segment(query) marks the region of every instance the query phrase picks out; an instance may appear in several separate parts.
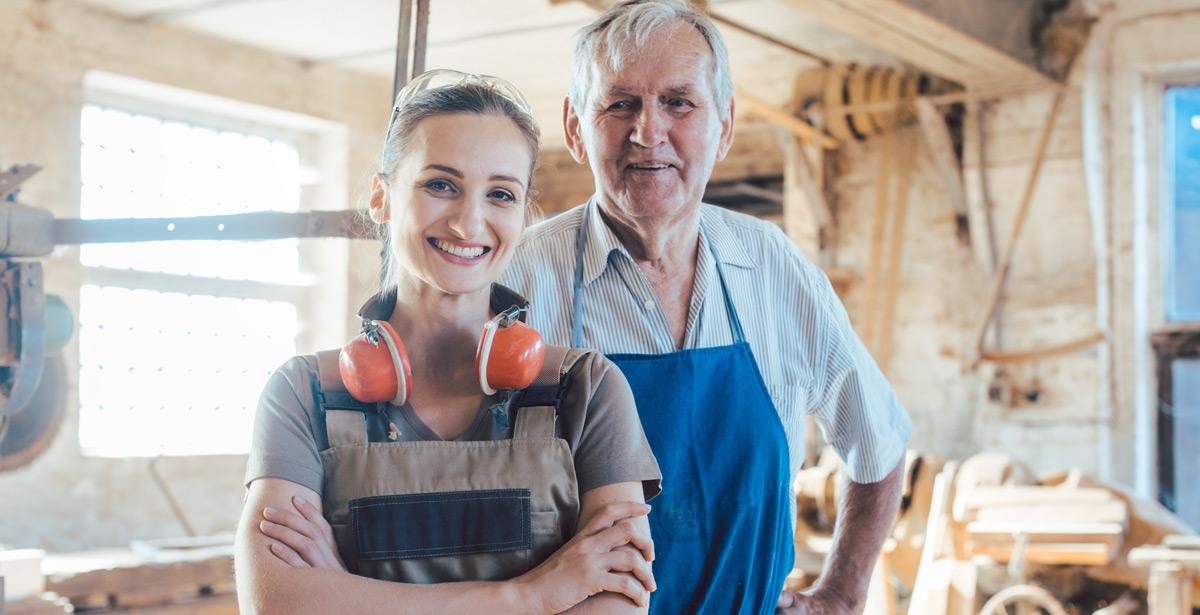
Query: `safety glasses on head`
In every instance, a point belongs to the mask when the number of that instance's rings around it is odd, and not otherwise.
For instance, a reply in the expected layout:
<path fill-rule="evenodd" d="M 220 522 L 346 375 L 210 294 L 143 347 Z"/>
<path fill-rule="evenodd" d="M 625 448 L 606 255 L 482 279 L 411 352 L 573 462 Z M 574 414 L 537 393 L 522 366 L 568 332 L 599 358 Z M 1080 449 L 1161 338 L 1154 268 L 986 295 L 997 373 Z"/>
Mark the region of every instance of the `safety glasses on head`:
<path fill-rule="evenodd" d="M 434 69 L 423 73 L 415 77 L 398 92 L 387 129 L 389 133 L 397 115 L 417 94 L 426 91 L 452 87 L 467 84 L 479 85 L 489 88 L 512 103 L 525 115 L 532 117 L 532 111 L 528 102 L 513 84 L 503 79 L 494 76 L 468 73 L 450 69 Z"/>

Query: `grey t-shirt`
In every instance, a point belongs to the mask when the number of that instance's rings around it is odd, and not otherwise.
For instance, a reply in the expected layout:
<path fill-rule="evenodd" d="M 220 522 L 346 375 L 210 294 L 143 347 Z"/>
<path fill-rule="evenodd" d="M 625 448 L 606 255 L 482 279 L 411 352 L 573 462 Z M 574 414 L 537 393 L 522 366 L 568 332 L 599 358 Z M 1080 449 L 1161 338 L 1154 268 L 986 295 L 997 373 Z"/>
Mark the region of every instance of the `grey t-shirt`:
<path fill-rule="evenodd" d="M 643 432 L 629 385 L 616 365 L 597 352 L 588 352 L 572 367 L 560 405 L 556 431 L 568 444 L 573 456 L 580 494 L 601 486 L 622 482 L 641 481 L 647 501 L 660 491 L 661 473 Z M 314 355 L 293 357 L 273 373 L 260 397 L 256 413 L 252 444 L 245 477 L 245 485 L 260 477 L 283 478 L 321 493 L 324 476 L 312 419 L 317 362 Z M 493 440 L 511 437 L 512 421 L 504 420 L 505 412 L 492 412 L 492 407 L 506 402 L 499 396 L 486 397 L 474 422 L 456 440 Z M 388 405 L 389 419 L 396 428 L 397 441 L 440 441 L 407 404 L 401 407 Z"/>

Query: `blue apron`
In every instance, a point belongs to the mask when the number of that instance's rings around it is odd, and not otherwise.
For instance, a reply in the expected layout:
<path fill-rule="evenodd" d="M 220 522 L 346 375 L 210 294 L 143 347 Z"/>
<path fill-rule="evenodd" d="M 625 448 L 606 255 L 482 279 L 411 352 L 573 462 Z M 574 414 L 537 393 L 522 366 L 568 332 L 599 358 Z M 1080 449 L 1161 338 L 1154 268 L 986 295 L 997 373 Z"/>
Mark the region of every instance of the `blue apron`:
<path fill-rule="evenodd" d="M 624 373 L 632 389 L 645 432 L 663 474 L 663 492 L 654 500 L 649 520 L 656 553 L 653 569 L 658 588 L 651 598 L 650 614 L 773 614 L 787 573 L 793 568 L 794 550 L 789 484 L 790 468 L 786 437 L 736 313 L 720 265 L 714 256 L 733 340 L 731 345 L 655 354 L 624 354 L 608 355 Z M 583 346 L 583 256 L 592 204 L 588 205 L 577 237 L 572 346 Z"/>

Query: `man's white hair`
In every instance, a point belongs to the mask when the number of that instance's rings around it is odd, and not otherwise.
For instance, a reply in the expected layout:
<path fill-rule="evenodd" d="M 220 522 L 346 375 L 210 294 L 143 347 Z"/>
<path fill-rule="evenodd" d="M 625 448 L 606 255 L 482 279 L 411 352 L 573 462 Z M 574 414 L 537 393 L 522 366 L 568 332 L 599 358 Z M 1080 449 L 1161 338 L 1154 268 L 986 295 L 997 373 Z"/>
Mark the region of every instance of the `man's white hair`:
<path fill-rule="evenodd" d="M 637 53 L 657 33 L 680 21 L 691 24 L 706 40 L 713 54 L 712 73 L 711 77 L 717 109 L 726 112 L 733 96 L 734 88 L 731 78 L 727 48 L 718 30 L 705 14 L 692 8 L 683 0 L 624 0 L 615 4 L 578 32 L 573 56 L 569 101 L 578 113 L 583 113 L 596 73 L 596 67 L 605 65 L 614 72 L 619 71 L 630 56 Z"/>

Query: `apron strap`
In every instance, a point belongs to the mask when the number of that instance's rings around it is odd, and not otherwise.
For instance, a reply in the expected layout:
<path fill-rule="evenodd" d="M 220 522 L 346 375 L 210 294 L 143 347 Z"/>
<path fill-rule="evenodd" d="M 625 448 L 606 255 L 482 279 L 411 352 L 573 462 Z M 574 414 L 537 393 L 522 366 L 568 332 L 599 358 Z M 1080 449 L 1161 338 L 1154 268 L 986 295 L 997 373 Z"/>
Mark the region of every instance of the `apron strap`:
<path fill-rule="evenodd" d="M 317 359 L 317 374 L 320 388 L 322 392 L 342 391 L 346 391 L 345 387 L 341 378 L 339 363 L 339 350 L 325 350 L 314 353 Z"/>
<path fill-rule="evenodd" d="M 573 299 L 571 345 L 578 348 L 583 346 L 583 317 L 584 303 L 583 299 L 584 255 L 590 223 L 590 218 L 593 201 L 589 200 L 585 206 L 580 228 L 577 234 L 575 246 L 575 265 L 573 291 Z M 705 242 L 714 261 L 721 287 L 728 321 L 734 343 L 738 344 L 745 341 L 745 335 L 730 294 L 720 262 L 706 234 Z M 703 231 L 703 221 L 700 227 Z"/>
<path fill-rule="evenodd" d="M 555 437 L 556 410 L 555 406 L 533 406 L 518 409 L 513 436 L 513 440 L 547 439 Z"/>
<path fill-rule="evenodd" d="M 588 352 L 582 349 L 557 346 L 546 346 L 543 366 L 533 384 L 529 388 L 522 390 L 516 400 L 516 420 L 513 433 L 513 439 L 542 439 L 555 437 L 555 425 L 559 406 L 568 381 L 568 375 L 574 365 Z"/>
<path fill-rule="evenodd" d="M 368 441 L 368 437 L 366 421 L 366 414 L 360 411 L 352 410 L 330 410 L 325 411 L 325 420 L 329 446 L 333 448 L 349 445 L 365 445 Z"/>

